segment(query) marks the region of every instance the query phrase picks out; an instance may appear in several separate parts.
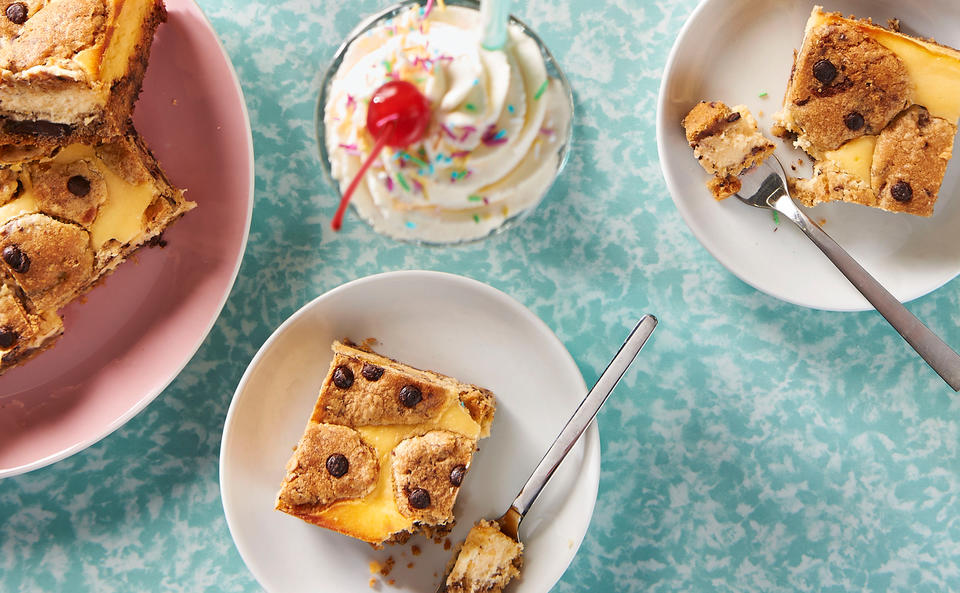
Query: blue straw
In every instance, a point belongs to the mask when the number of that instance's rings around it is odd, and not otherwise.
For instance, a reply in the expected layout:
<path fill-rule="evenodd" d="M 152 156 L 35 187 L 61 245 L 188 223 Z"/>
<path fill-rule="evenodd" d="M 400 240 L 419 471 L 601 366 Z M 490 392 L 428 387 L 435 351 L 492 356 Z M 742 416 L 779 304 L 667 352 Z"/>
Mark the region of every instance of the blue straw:
<path fill-rule="evenodd" d="M 484 49 L 495 51 L 503 48 L 507 40 L 507 29 L 509 13 L 510 0 L 481 0 L 480 7 L 481 24 L 483 28 L 483 38 L 482 45 Z"/>

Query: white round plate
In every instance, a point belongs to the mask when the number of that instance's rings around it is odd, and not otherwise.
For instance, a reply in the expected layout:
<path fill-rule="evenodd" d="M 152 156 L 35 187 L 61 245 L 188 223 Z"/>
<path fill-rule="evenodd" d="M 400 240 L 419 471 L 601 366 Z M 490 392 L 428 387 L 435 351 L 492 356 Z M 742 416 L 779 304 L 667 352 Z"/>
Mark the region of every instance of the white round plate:
<path fill-rule="evenodd" d="M 417 367 L 435 370 L 491 389 L 498 399 L 491 437 L 482 441 L 456 504 L 458 524 L 449 539 L 459 543 L 476 519 L 501 515 L 587 392 L 575 361 L 548 327 L 527 309 L 500 291 L 473 280 L 448 274 L 415 271 L 381 274 L 347 283 L 315 299 L 282 324 L 257 353 L 240 382 L 227 415 L 221 448 L 220 480 L 223 505 L 229 529 L 242 558 L 263 587 L 272 593 L 369 591 L 369 563 L 392 556 L 397 562 L 388 578 L 396 581 L 386 591 L 433 592 L 452 552 L 418 535 L 407 544 L 375 551 L 366 543 L 311 525 L 273 509 L 286 464 L 307 421 L 332 358 L 331 343 L 337 339 L 378 339 L 377 351 Z M 598 430 L 591 426 L 560 468 L 524 522 L 522 534 L 526 546 L 522 579 L 511 588 L 512 593 L 545 593 L 557 582 L 574 556 L 587 529 L 596 500 L 600 463 Z M 415 543 L 423 552 L 415 558 L 410 549 Z"/>
<path fill-rule="evenodd" d="M 813 3 L 782 0 L 706 0 L 697 7 L 679 35 L 668 60 L 660 91 L 657 126 L 659 156 L 669 192 L 695 236 L 719 262 L 748 284 L 768 294 L 791 303 L 826 310 L 863 310 L 871 308 L 866 301 L 803 234 L 785 219 L 777 226 L 770 212 L 749 207 L 732 198 L 717 203 L 704 185 L 708 177 L 693 157 L 681 128 L 681 120 L 698 100 L 721 100 L 730 105 L 746 104 L 755 115 L 762 131 L 771 138 L 772 115 L 780 109 L 795 50 L 799 48 Z M 960 163 L 950 163 L 933 216 L 928 219 L 841 203 L 824 204 L 806 212 L 902 302 L 933 292 L 960 273 L 960 195 L 957 195 Z M 934 38 L 947 45 L 960 46 L 960 4 L 953 0 L 929 0 L 921 3 L 890 0 L 836 0 L 824 9 L 870 18 L 884 25 L 890 17 L 900 18 L 904 32 Z M 777 155 L 786 168 L 804 158 L 797 175 L 810 173 L 803 154 L 785 142 L 778 141 Z"/>

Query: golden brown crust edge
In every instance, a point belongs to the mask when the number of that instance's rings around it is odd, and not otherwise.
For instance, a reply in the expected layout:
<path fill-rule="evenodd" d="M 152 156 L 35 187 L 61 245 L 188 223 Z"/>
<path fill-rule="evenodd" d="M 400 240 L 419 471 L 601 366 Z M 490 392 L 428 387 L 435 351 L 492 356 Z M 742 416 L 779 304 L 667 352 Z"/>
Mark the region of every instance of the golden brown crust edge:
<path fill-rule="evenodd" d="M 126 74 L 114 83 L 103 111 L 88 124 L 81 126 L 21 120 L 0 116 L 0 150 L 16 147 L 32 146 L 41 151 L 47 151 L 55 147 L 75 143 L 94 144 L 101 140 L 124 134 L 141 89 L 148 62 L 154 35 L 159 24 L 166 21 L 167 13 L 163 0 L 155 0 L 149 16 L 144 20 L 139 41 L 129 60 Z"/>

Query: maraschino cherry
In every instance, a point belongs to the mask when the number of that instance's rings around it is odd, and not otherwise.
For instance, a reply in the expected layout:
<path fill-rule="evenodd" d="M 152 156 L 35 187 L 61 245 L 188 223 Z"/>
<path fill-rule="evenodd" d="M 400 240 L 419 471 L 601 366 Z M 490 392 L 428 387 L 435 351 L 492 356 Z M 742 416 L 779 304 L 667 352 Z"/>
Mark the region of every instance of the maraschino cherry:
<path fill-rule="evenodd" d="M 421 94 L 415 85 L 405 81 L 395 80 L 386 83 L 378 88 L 374 93 L 368 107 L 366 121 L 367 129 L 375 140 L 373 148 L 343 195 L 338 209 L 331 223 L 333 230 L 337 231 L 341 228 L 343 217 L 351 196 L 369 167 L 385 145 L 397 148 L 406 147 L 421 140 L 429 124 L 431 114 L 429 100 Z"/>

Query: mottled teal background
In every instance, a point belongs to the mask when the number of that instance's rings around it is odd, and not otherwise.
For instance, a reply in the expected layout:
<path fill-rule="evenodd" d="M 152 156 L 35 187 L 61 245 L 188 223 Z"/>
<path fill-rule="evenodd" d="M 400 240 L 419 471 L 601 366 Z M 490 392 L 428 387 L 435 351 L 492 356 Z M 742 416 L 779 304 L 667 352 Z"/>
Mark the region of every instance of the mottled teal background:
<path fill-rule="evenodd" d="M 346 281 L 385 270 L 424 268 L 459 273 L 490 283 L 522 301 L 558 333 L 591 384 L 640 313 L 653 311 L 662 321 L 653 341 L 600 415 L 603 469 L 595 515 L 583 547 L 555 591 L 757 592 L 762 591 L 943 591 L 960 589 L 960 522 L 957 399 L 874 313 L 842 314 L 807 310 L 773 300 L 732 277 L 696 242 L 673 207 L 658 169 L 654 127 L 657 88 L 667 53 L 694 0 L 514 1 L 514 8 L 551 46 L 575 87 L 578 111 L 574 150 L 565 174 L 541 207 L 519 228 L 483 243 L 456 249 L 415 248 L 380 238 L 353 219 L 339 236 L 326 229 L 336 200 L 322 178 L 313 136 L 313 111 L 321 71 L 339 41 L 363 15 L 384 5 L 374 1 L 278 1 L 200 0 L 237 68 L 252 118 L 256 157 L 256 203 L 250 241 L 238 282 L 219 322 L 189 366 L 153 404 L 117 432 L 85 451 L 50 467 L 0 482 L 0 591 L 259 591 L 229 538 L 219 499 L 217 463 L 222 424 L 234 388 L 252 355 L 277 325 L 306 301 Z M 909 306 L 951 344 L 960 345 L 957 317 L 959 285 L 956 281 Z"/>

